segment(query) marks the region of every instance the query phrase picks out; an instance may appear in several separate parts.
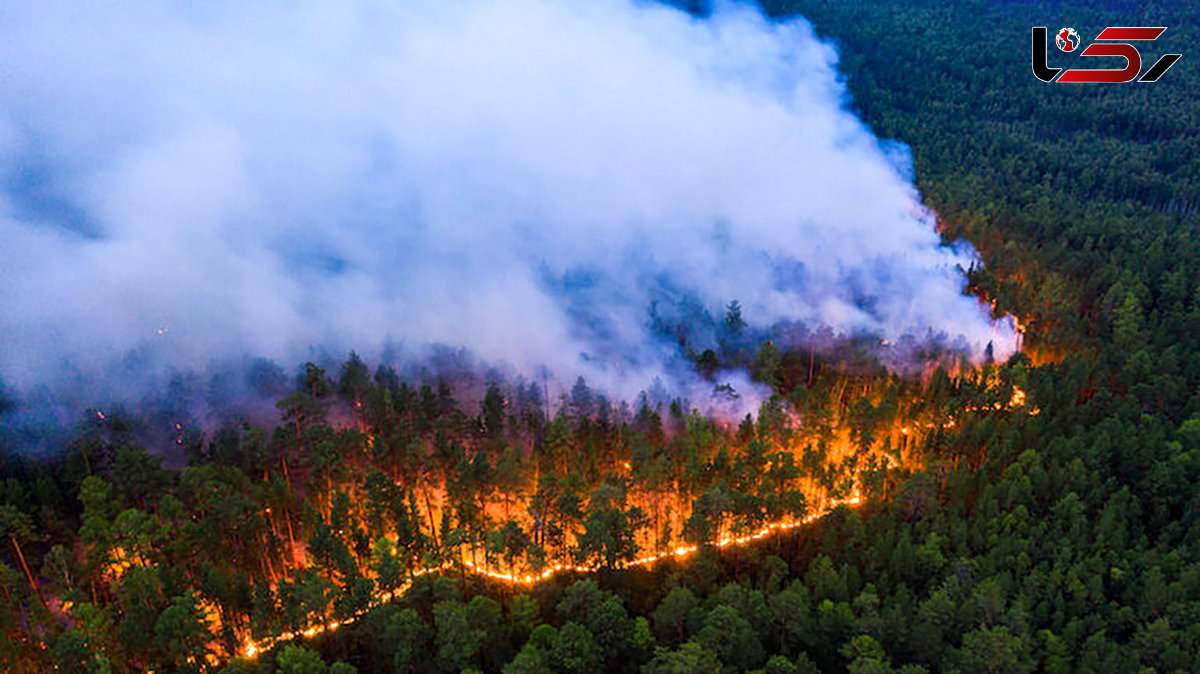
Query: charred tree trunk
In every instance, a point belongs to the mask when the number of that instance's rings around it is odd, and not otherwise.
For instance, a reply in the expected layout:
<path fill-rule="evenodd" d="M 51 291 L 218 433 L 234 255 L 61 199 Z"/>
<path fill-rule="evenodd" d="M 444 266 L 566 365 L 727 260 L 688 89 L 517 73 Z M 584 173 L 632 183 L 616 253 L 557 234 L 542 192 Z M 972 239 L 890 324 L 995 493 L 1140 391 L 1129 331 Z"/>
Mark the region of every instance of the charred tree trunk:
<path fill-rule="evenodd" d="M 15 550 L 22 568 L 26 576 L 30 586 L 44 607 L 48 608 L 48 605 L 41 591 L 40 587 L 31 573 L 26 562 L 23 552 L 15 535 L 10 534 L 9 538 Z"/>

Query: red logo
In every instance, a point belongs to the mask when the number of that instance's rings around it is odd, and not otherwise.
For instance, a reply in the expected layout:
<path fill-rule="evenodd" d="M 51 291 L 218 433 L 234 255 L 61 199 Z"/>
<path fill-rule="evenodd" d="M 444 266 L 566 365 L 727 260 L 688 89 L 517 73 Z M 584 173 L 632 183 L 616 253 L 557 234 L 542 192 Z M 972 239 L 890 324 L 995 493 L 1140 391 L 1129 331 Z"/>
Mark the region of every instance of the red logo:
<path fill-rule="evenodd" d="M 1056 43 L 1059 49 L 1065 52 L 1072 52 L 1079 46 L 1080 40 L 1077 32 L 1072 28 L 1063 28 L 1056 34 Z"/>
<path fill-rule="evenodd" d="M 1087 46 L 1079 55 L 1083 57 L 1112 56 L 1122 57 L 1127 62 L 1123 69 L 1095 69 L 1073 68 L 1062 72 L 1064 68 L 1052 68 L 1047 65 L 1047 27 L 1033 27 L 1032 68 L 1036 78 L 1046 82 L 1069 83 L 1124 83 L 1136 80 L 1140 82 L 1155 82 L 1180 58 L 1182 54 L 1164 54 L 1139 78 L 1142 64 L 1140 52 L 1129 41 L 1154 41 L 1166 31 L 1166 27 L 1107 27 L 1094 39 L 1098 42 Z M 1055 36 L 1056 45 L 1064 52 L 1074 52 L 1080 45 L 1080 37 L 1073 28 L 1062 28 Z M 1111 43 L 1098 43 L 1104 40 Z"/>

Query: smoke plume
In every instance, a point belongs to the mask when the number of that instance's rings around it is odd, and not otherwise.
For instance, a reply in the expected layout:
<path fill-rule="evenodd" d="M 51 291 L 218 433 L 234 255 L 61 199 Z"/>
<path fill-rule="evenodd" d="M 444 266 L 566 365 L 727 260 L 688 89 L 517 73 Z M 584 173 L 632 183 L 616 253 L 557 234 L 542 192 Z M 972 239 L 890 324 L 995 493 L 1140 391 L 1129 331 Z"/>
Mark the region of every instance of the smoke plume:
<path fill-rule="evenodd" d="M 723 5 L 702 19 L 669 7 L 626 0 L 461 0 L 233 3 L 42 1 L 0 7 L 0 377 L 16 401 L 144 386 L 178 368 L 200 369 L 253 353 L 292 365 L 315 353 L 417 354 L 432 343 L 466 348 L 478 358 L 528 372 L 543 367 L 567 382 L 578 374 L 615 395 L 632 396 L 659 376 L 678 380 L 679 341 L 662 326 L 689 324 L 687 349 L 716 348 L 726 304 L 737 299 L 750 330 L 764 331 L 785 321 L 889 340 L 938 336 L 979 358 L 990 341 L 1001 358 L 1014 348 L 1011 325 L 993 323 L 977 300 L 965 295 L 962 271 L 977 259 L 968 245 L 944 246 L 908 177 L 902 146 L 881 142 L 849 112 L 835 52 L 802 18 L 775 23 L 747 6 Z"/>

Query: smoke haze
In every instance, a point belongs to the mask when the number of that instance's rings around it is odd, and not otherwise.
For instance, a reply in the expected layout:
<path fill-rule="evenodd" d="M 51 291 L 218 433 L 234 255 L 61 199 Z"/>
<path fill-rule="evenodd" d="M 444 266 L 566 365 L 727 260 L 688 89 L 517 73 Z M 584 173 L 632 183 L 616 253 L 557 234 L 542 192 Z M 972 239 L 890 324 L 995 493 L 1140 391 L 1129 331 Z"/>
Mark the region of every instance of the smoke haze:
<path fill-rule="evenodd" d="M 725 4 L 703 20 L 666 6 L 617 0 L 576 3 L 550 0 L 210 3 L 103 2 L 7 2 L 0 14 L 0 375 L 15 399 L 139 386 L 174 368 L 201 368 L 254 353 L 292 366 L 320 349 L 379 357 L 390 344 L 416 354 L 431 344 L 462 346 L 481 359 L 529 372 L 543 366 L 565 381 L 580 373 L 598 387 L 629 398 L 671 369 L 679 348 L 653 328 L 656 319 L 687 321 L 689 306 L 718 318 L 735 298 L 752 328 L 764 330 L 785 320 L 892 340 L 941 334 L 978 357 L 993 339 L 997 358 L 1013 351 L 1012 326 L 993 324 L 958 270 L 976 260 L 970 246 L 945 247 L 907 176 L 901 147 L 880 143 L 845 107 L 847 94 L 835 68 L 838 54 L 801 19 L 772 23 L 750 8 Z M 718 337 L 697 328 L 693 348 L 714 346 Z"/>

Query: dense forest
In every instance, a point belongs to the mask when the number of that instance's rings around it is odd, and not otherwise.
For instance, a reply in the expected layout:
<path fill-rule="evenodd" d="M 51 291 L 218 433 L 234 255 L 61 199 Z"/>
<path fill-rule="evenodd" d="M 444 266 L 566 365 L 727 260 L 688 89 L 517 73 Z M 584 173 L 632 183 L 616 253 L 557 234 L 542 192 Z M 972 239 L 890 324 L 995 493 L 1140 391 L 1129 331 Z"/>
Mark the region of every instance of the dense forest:
<path fill-rule="evenodd" d="M 480 672 L 933 672 L 1196 671 L 1200 666 L 1200 216 L 1198 73 L 1188 51 L 1200 11 L 1181 4 L 1070 10 L 1043 3 L 764 2 L 773 15 L 802 14 L 838 46 L 854 109 L 879 135 L 911 145 L 917 184 L 948 239 L 962 237 L 978 246 L 985 265 L 970 271 L 972 291 L 1021 321 L 1025 352 L 975 368 L 937 351 L 911 372 L 889 372 L 880 362 L 885 345 L 844 340 L 822 349 L 777 339 L 747 340 L 736 302 L 719 322 L 724 348 L 687 354 L 700 376 L 740 367 L 773 392 L 750 419 L 699 415 L 687 401 L 649 394 L 635 401 L 610 400 L 580 379 L 554 397 L 544 382 L 455 367 L 397 367 L 350 357 L 288 371 L 265 362 L 253 374 L 274 395 L 281 422 L 275 427 L 236 420 L 204 433 L 184 413 L 142 416 L 115 409 L 87 410 L 70 445 L 50 461 L 4 456 L 0 516 L 4 535 L 0 659 L 11 671 Z M 1085 37 L 1108 25 L 1143 25 L 1171 26 L 1155 49 L 1185 56 L 1158 84 L 1075 87 L 1038 82 L 1027 66 L 1030 25 L 1073 23 Z"/>

